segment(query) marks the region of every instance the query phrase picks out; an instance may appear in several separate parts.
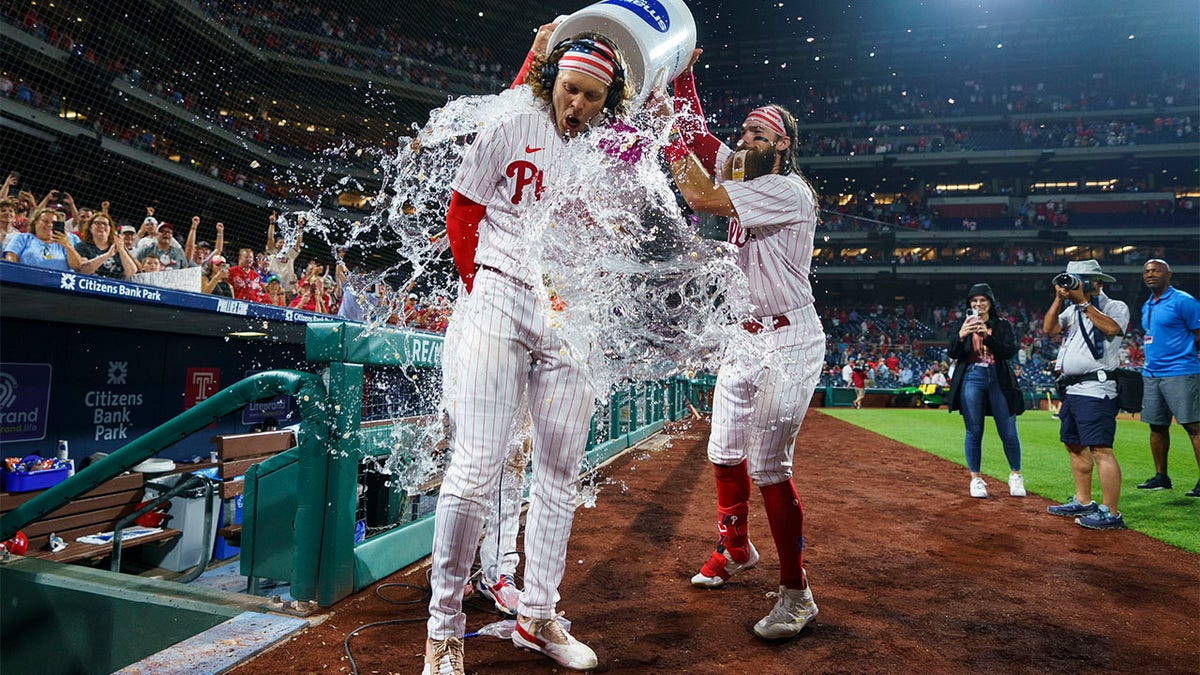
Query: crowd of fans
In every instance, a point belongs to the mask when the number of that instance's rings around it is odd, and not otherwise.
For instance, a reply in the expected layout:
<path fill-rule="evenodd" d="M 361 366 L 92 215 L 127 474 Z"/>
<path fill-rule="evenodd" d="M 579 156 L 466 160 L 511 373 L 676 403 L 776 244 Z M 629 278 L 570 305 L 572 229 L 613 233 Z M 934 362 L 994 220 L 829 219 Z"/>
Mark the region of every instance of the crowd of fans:
<path fill-rule="evenodd" d="M 801 99 L 794 102 L 794 110 L 801 124 L 845 123 L 855 125 L 868 124 L 890 119 L 920 119 L 977 116 L 1007 116 L 1024 114 L 1103 111 L 1194 106 L 1200 104 L 1200 95 L 1195 77 L 1164 71 L 1155 77 L 1142 79 L 1123 78 L 1120 83 L 1115 78 L 1099 72 L 1081 81 L 1056 83 L 1038 82 L 986 82 L 979 78 L 966 79 L 958 83 L 943 81 L 929 84 L 865 83 L 855 80 L 810 87 Z M 720 127 L 738 126 L 749 111 L 769 102 L 762 94 L 749 96 L 718 95 L 709 97 L 705 109 L 713 112 L 712 120 Z"/>
<path fill-rule="evenodd" d="M 1176 199 L 1145 199 L 1129 204 L 1137 210 L 1102 214 L 1086 213 L 1072 215 L 1070 203 L 1064 199 L 1028 197 L 1011 209 L 1007 203 L 1002 204 L 998 215 L 943 218 L 936 206 L 929 206 L 929 198 L 941 196 L 933 186 L 925 185 L 913 191 L 887 196 L 886 200 L 864 189 L 850 195 L 826 194 L 820 196 L 821 228 L 833 232 L 936 231 L 995 229 L 1062 229 L 1073 225 L 1081 227 L 1124 226 L 1154 227 L 1176 225 L 1195 225 L 1197 216 L 1197 201 L 1194 197 L 1182 196 Z M 1117 186 L 1109 192 L 1138 192 L 1135 186 Z M 1018 262 L 1028 262 L 1023 256 Z"/>
<path fill-rule="evenodd" d="M 180 239 L 171 223 L 157 220 L 154 207 L 147 207 L 139 227 L 114 217 L 106 200 L 96 208 L 77 206 L 71 194 L 53 189 L 39 201 L 29 191 L 14 190 L 20 177 L 10 173 L 0 188 L 0 248 L 6 261 L 40 268 L 81 273 L 319 313 L 444 333 L 452 307 L 443 295 L 424 299 L 411 292 L 412 284 L 400 292 L 368 274 L 352 274 L 339 253 L 332 262 L 309 256 L 300 267 L 296 266 L 303 252 L 303 215 L 285 229 L 274 212 L 269 218 L 262 250 L 244 246 L 227 258 L 224 225 L 218 221 L 213 228 L 215 244 L 201 238 L 201 217 L 193 216 L 186 234 Z"/>
<path fill-rule="evenodd" d="M 1105 147 L 1194 142 L 1198 136 L 1196 126 L 1191 116 L 1159 116 L 1143 121 L 1084 122 L 1081 118 L 1068 122 L 1018 120 L 1010 122 L 1006 129 L 992 129 L 935 123 L 908 125 L 876 124 L 871 127 L 836 135 L 812 134 L 799 147 L 800 155 L 816 157 L 996 150 Z"/>
<path fill-rule="evenodd" d="M 123 122 L 94 115 L 88 122 L 87 128 L 96 138 L 105 137 L 147 153 L 174 162 L 180 166 L 260 196 L 284 199 L 312 201 L 318 199 L 319 191 L 316 187 L 307 186 L 289 177 L 278 177 L 267 171 L 255 162 L 245 167 L 228 166 L 225 159 L 211 154 L 211 150 L 193 142 L 178 141 L 163 131 L 157 131 L 130 121 Z M 26 79 L 4 70 L 0 75 L 0 97 L 21 103 L 43 112 L 47 112 L 61 117 L 67 113 L 63 96 L 57 91 L 42 92 Z"/>
<path fill-rule="evenodd" d="M 358 16 L 309 4 L 279 0 L 248 2 L 241 0 L 209 0 L 201 5 L 210 16 L 238 33 L 241 37 L 260 49 L 400 79 L 428 87 L 447 90 L 453 81 L 481 90 L 493 91 L 504 88 L 512 79 L 517 64 L 502 65 L 496 62 L 490 49 L 448 44 L 442 41 L 409 35 L 401 26 L 370 23 Z M 272 30 L 264 25 L 310 34 L 316 38 L 304 38 Z M 457 76 L 452 70 L 462 71 L 465 77 Z"/>

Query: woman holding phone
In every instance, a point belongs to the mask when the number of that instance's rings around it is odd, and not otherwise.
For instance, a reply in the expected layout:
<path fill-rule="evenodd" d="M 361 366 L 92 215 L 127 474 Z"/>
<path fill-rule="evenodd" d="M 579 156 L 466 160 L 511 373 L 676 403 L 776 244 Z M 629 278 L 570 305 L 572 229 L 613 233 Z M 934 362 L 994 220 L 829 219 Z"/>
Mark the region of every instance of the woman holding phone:
<path fill-rule="evenodd" d="M 11 235 L 4 242 L 4 259 L 10 262 L 59 271 L 79 270 L 82 264 L 82 260 L 65 230 L 65 222 L 55 219 L 60 215 L 57 211 L 47 208 L 41 208 L 34 211 L 27 221 L 29 225 L 28 232 Z"/>
<path fill-rule="evenodd" d="M 993 416 L 1010 467 L 1009 486 L 1010 495 L 1020 497 L 1026 495 L 1021 469 L 1021 447 L 1014 418 L 1024 411 L 1024 400 L 1010 362 L 1017 352 L 1019 347 L 1012 325 L 998 314 L 994 294 L 989 284 L 981 283 L 971 287 L 967 297 L 969 306 L 964 322 L 949 344 L 948 355 L 957 360 L 950 386 L 950 411 L 959 410 L 963 417 L 965 426 L 964 454 L 971 478 L 969 487 L 970 497 L 987 498 L 987 488 L 980 472 L 982 435 L 985 415 Z"/>

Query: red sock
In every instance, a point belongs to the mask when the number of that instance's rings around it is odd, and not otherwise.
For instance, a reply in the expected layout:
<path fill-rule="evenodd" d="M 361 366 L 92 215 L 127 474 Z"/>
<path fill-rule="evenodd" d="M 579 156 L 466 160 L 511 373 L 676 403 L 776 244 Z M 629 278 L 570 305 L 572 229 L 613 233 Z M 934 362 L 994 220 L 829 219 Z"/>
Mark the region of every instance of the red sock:
<path fill-rule="evenodd" d="M 780 561 L 780 584 L 788 588 L 801 589 L 806 588 L 806 581 L 802 570 L 804 541 L 803 536 L 803 509 L 792 481 L 789 479 L 783 482 L 761 487 L 767 517 Z"/>
<path fill-rule="evenodd" d="M 729 551 L 735 562 L 742 563 L 748 556 L 748 503 L 750 491 L 750 480 L 744 459 L 741 463 L 732 466 L 714 465 L 716 482 L 719 539 L 718 547 Z"/>

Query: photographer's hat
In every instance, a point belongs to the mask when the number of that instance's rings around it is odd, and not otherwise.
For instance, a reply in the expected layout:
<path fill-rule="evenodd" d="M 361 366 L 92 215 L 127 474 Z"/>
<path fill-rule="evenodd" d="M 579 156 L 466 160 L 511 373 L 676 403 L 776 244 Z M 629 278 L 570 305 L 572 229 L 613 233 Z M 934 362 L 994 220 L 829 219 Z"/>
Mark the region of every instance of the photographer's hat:
<path fill-rule="evenodd" d="M 1069 261 L 1066 267 L 1067 274 L 1073 274 L 1085 279 L 1098 279 L 1108 282 L 1115 282 L 1116 279 L 1102 272 L 1100 265 L 1095 259 L 1078 261 Z"/>

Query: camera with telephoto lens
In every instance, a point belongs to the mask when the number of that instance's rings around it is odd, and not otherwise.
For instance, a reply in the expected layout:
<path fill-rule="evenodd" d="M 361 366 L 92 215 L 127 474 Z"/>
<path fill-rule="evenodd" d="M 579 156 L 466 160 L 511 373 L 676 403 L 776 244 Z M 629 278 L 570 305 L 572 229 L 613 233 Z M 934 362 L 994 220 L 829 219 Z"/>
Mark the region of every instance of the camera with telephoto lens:
<path fill-rule="evenodd" d="M 1077 275 L 1069 273 L 1062 273 L 1054 277 L 1053 284 L 1068 291 L 1078 289 L 1083 285 L 1083 281 L 1081 277 Z"/>

